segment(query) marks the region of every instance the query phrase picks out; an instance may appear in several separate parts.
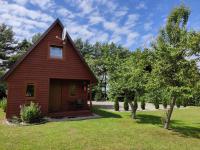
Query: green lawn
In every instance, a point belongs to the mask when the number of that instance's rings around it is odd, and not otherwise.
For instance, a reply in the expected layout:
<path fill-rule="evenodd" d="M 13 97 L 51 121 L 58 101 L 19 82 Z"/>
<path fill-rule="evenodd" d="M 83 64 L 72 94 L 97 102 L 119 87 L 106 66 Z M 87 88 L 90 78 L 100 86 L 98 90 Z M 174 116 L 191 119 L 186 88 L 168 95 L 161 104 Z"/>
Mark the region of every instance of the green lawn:
<path fill-rule="evenodd" d="M 90 150 L 98 150 L 102 149 L 111 150 L 126 150 L 132 149 L 141 150 L 145 149 L 149 150 L 153 149 L 158 150 L 172 149 L 175 150 L 179 149 L 182 150 L 186 149 L 191 150 L 196 149 L 200 150 L 200 108 L 196 107 L 193 107 L 174 111 L 173 118 L 172 130 L 166 130 L 162 128 L 160 117 L 163 115 L 163 111 L 145 112 L 138 112 L 138 117 L 137 121 L 131 120 L 128 112 L 126 113 L 115 113 L 102 110 L 94 110 L 104 118 L 78 121 L 51 122 L 39 125 L 25 126 L 10 126 L 0 123 L 0 150 L 9 149 L 7 150 L 24 149 L 32 149 L 36 150 L 41 149 L 50 149 L 54 150 L 59 149 L 66 149 L 75 150 L 79 149 Z M 0 110 L 0 119 L 3 120 L 5 114 Z"/>

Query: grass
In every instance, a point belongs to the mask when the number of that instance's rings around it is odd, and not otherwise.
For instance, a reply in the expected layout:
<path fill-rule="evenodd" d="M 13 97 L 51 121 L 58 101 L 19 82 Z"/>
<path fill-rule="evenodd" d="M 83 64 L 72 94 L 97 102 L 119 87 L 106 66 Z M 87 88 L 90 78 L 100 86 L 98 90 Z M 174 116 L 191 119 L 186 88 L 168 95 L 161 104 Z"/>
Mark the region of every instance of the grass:
<path fill-rule="evenodd" d="M 0 149 L 3 150 L 17 149 L 21 150 L 26 149 L 50 149 L 57 150 L 55 149 L 78 150 L 103 150 L 101 149 L 110 150 L 112 149 L 117 150 L 127 150 L 131 149 L 142 150 L 152 150 L 150 149 L 160 150 L 179 149 L 184 150 L 188 149 L 193 150 L 200 148 L 200 108 L 196 107 L 192 107 L 184 109 L 177 109 L 174 111 L 171 130 L 166 130 L 162 128 L 161 119 L 164 111 L 138 112 L 138 119 L 135 121 L 130 119 L 130 114 L 127 112 L 113 112 L 97 109 L 93 110 L 104 117 L 99 119 L 95 119 L 75 121 L 51 122 L 39 125 L 25 126 L 10 126 L 0 123 Z M 0 114 L 0 120 L 3 120 L 5 115 L 1 109 Z"/>

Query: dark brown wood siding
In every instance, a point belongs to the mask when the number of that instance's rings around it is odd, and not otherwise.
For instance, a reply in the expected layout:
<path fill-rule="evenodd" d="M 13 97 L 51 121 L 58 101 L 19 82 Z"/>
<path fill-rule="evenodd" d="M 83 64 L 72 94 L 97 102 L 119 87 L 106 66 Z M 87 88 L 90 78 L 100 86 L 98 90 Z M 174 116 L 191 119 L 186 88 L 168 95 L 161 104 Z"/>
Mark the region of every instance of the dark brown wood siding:
<path fill-rule="evenodd" d="M 59 25 L 61 24 L 56 24 L 42 40 L 31 52 L 17 67 L 7 79 L 8 87 L 8 97 L 7 116 L 8 119 L 14 115 L 18 115 L 20 110 L 19 106 L 29 101 L 34 101 L 40 104 L 43 115 L 45 115 L 48 113 L 49 91 L 49 84 L 50 78 L 63 79 L 78 79 L 90 81 L 95 80 L 88 69 L 85 65 L 81 60 L 71 43 L 67 40 L 66 45 L 60 40 L 55 37 L 57 36 L 61 37 L 63 28 Z M 63 46 L 63 56 L 64 56 L 62 60 L 49 58 L 49 51 L 50 45 L 56 45 Z M 26 83 L 35 83 L 35 97 L 32 99 L 25 96 Z"/>

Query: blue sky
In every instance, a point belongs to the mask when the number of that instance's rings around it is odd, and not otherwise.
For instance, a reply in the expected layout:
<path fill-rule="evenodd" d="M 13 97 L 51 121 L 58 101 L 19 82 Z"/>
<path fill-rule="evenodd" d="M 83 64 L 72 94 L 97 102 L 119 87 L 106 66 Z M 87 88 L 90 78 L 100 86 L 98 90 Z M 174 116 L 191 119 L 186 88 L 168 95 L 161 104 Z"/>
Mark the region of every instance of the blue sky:
<path fill-rule="evenodd" d="M 24 38 L 30 39 L 34 34 L 39 32 L 42 33 L 47 29 L 56 18 L 60 18 L 70 35 L 74 39 L 80 37 L 93 43 L 97 41 L 102 42 L 113 42 L 119 44 L 132 50 L 136 49 L 138 47 L 148 47 L 149 43 L 155 38 L 159 30 L 165 23 L 167 16 L 172 8 L 178 5 L 182 2 L 191 8 L 191 14 L 189 21 L 188 28 L 198 30 L 200 29 L 200 0 L 0 0 L 0 22 L 12 26 L 15 33 L 15 37 L 20 40 Z"/>

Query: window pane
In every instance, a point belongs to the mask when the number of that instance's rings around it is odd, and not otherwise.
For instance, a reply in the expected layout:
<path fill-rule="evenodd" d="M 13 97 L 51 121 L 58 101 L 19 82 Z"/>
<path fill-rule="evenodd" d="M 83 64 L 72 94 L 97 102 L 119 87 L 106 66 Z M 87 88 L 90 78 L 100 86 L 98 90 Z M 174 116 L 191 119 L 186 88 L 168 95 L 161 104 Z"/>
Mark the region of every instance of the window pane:
<path fill-rule="evenodd" d="M 50 57 L 53 58 L 62 58 L 62 48 L 58 47 L 50 47 Z"/>
<path fill-rule="evenodd" d="M 34 86 L 33 84 L 28 84 L 26 90 L 26 96 L 29 97 L 34 97 L 34 89 L 35 91 Z"/>

